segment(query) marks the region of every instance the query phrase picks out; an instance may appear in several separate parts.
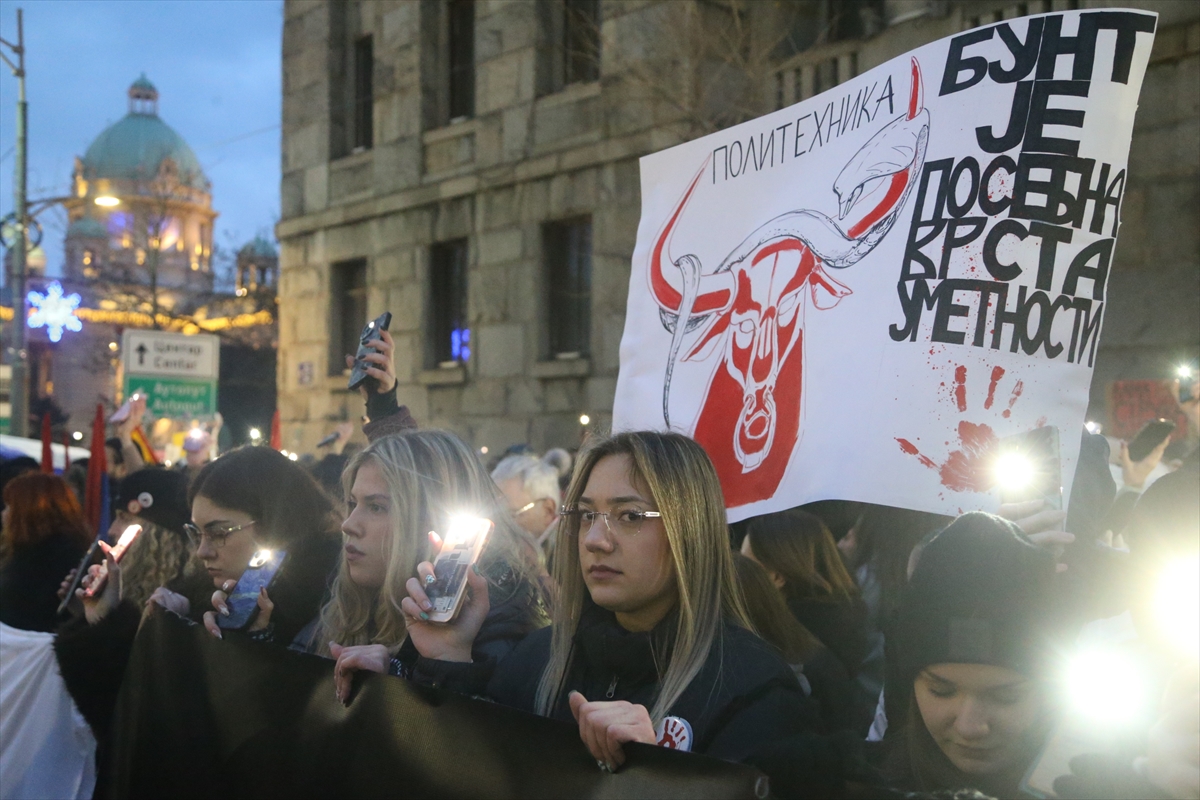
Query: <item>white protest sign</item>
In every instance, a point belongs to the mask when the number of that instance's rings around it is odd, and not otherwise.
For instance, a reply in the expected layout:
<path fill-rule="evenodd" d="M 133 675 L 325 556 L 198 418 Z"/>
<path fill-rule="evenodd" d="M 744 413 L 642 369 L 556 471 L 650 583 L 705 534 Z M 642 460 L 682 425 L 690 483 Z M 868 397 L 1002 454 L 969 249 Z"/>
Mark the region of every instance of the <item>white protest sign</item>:
<path fill-rule="evenodd" d="M 918 48 L 798 105 L 641 159 L 642 214 L 633 262 L 614 413 L 614 430 L 673 428 L 697 438 L 715 462 L 733 520 L 831 497 L 948 513 L 998 504 L 989 456 L 997 440 L 1049 425 L 1060 430 L 1064 498 L 1074 473 L 1118 223 L 1135 111 L 1158 17 L 1146 12 L 1106 10 L 1040 15 L 979 28 Z"/>

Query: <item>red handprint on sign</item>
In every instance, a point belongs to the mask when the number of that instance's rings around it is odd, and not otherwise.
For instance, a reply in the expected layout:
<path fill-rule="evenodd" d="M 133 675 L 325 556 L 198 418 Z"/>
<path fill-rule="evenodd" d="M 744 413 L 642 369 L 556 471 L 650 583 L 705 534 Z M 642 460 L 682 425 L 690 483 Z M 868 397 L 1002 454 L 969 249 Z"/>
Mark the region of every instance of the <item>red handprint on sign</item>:
<path fill-rule="evenodd" d="M 957 427 L 960 448 L 952 451 L 941 464 L 924 454 L 909 439 L 895 438 L 902 451 L 917 458 L 922 465 L 938 472 L 943 485 L 954 491 L 986 492 L 992 488 L 994 479 L 988 466 L 988 457 L 998 438 L 990 425 L 960 420 Z M 960 364 L 955 370 L 953 394 L 956 407 L 961 412 L 967 412 L 967 368 Z M 993 408 L 997 388 L 1006 373 L 1001 366 L 992 367 L 987 393 L 983 405 L 984 410 Z M 1000 415 L 1004 418 L 1010 417 L 1012 408 L 1023 392 L 1023 382 L 1018 380 L 1013 387 L 1006 407 Z"/>

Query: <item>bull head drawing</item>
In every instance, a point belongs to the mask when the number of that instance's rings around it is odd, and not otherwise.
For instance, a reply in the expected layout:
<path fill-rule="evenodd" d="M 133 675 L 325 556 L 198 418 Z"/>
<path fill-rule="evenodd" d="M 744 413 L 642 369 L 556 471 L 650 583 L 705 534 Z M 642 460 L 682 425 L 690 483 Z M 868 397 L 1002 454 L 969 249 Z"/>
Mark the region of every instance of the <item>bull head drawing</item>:
<path fill-rule="evenodd" d="M 653 245 L 648 280 L 664 326 L 672 335 L 664 382 L 663 419 L 670 426 L 670 386 L 685 338 L 697 334 L 681 360 L 708 360 L 719 346 L 724 348 L 723 361 L 711 382 L 696 423 L 720 419 L 730 424 L 726 444 L 742 473 L 754 472 L 774 456 L 782 416 L 787 418 L 792 440 L 783 455 L 785 464 L 798 435 L 801 390 L 787 392 L 790 407 L 780 407 L 777 389 L 781 379 L 800 381 L 806 288 L 817 310 L 830 308 L 851 291 L 827 275 L 825 268 L 844 269 L 864 258 L 883 238 L 895 222 L 922 167 L 929 134 L 929 114 L 923 107 L 920 65 L 913 58 L 908 110 L 878 131 L 848 162 L 831 187 L 838 198 L 838 220 L 845 220 L 862 199 L 880 197 L 876 204 L 847 230 L 821 212 L 804 209 L 783 213 L 755 229 L 710 273 L 704 272 L 699 258 L 689 253 L 671 261 L 676 270 L 666 270 L 668 243 L 708 163 L 694 177 Z M 731 379 L 742 396 L 739 404 L 728 389 L 714 397 L 712 381 Z M 710 452 L 721 473 L 721 457 Z"/>

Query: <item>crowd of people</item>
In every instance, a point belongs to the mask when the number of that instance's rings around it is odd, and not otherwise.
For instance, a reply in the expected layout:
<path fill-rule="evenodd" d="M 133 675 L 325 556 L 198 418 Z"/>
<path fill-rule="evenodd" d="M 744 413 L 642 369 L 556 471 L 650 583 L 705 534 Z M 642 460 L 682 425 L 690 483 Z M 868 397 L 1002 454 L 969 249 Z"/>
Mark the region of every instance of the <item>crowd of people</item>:
<path fill-rule="evenodd" d="M 171 613 L 193 620 L 218 639 L 235 636 L 332 660 L 338 700 L 350 703 L 357 675 L 369 672 L 490 700 L 574 725 L 600 770 L 620 772 L 628 743 L 661 744 L 758 767 L 778 797 L 949 795 L 961 789 L 1007 798 L 1052 791 L 1062 797 L 1196 797 L 1200 792 L 1200 689 L 1194 633 L 1164 625 L 1162 581 L 1194 581 L 1200 564 L 1200 450 L 1162 469 L 1163 447 L 1139 463 L 1087 433 L 1067 517 L 1037 502 L 951 517 L 859 503 L 823 502 L 729 524 L 716 469 L 698 443 L 678 433 L 635 431 L 591 439 L 577 455 L 513 448 L 488 470 L 475 450 L 452 432 L 422 429 L 396 400 L 390 336 L 385 333 L 372 360 L 365 447 L 342 450 L 354 431 L 339 429 L 334 453 L 306 467 L 267 447 L 244 446 L 180 472 L 145 466 L 119 475 L 109 542 L 134 522 L 144 529 L 118 562 L 107 542 L 72 594 L 74 571 L 92 543 L 77 497 L 63 478 L 5 464 L 0 562 L 0 622 L 19 629 L 56 632 L 54 649 L 65 686 L 97 738 L 97 796 L 105 796 L 117 697 L 138 628 L 147 614 Z M 1040 788 L 1037 767 L 1071 723 L 1094 714 L 1124 688 L 1116 684 L 1078 704 L 1069 682 L 1071 659 L 1098 640 L 1138 660 L 1154 702 L 1124 726 L 1117 749 L 1079 751 Z M 468 579 L 463 608 L 450 623 L 431 619 L 435 560 L 451 516 L 465 513 L 490 520 L 494 528 Z M 228 624 L 238 583 L 265 550 L 286 554 L 272 580 L 257 590 L 254 610 L 241 625 Z M 1183 404 L 1193 436 L 1199 424 L 1195 400 Z M 127 467 L 133 459 L 118 433 L 115 448 Z"/>

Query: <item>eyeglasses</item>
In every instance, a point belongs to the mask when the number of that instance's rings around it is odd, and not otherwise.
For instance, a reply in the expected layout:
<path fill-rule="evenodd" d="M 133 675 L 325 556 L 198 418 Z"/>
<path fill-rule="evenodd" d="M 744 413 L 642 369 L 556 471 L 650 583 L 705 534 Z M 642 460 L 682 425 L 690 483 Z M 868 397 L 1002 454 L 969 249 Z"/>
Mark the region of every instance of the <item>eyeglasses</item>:
<path fill-rule="evenodd" d="M 564 518 L 577 518 L 579 522 L 579 530 L 584 531 L 590 530 L 595 524 L 598 518 L 603 518 L 607 530 L 613 534 L 628 535 L 637 535 L 646 519 L 660 519 L 662 514 L 656 511 L 643 511 L 635 509 L 626 509 L 609 512 L 600 512 L 594 510 L 562 507 L 559 514 Z"/>
<path fill-rule="evenodd" d="M 243 524 L 231 526 L 222 526 L 210 525 L 203 529 L 190 522 L 183 525 L 184 529 L 190 541 L 194 547 L 199 548 L 203 539 L 207 538 L 214 549 L 219 549 L 223 547 L 228 537 L 237 532 L 256 524 L 256 521 L 252 520 Z"/>

